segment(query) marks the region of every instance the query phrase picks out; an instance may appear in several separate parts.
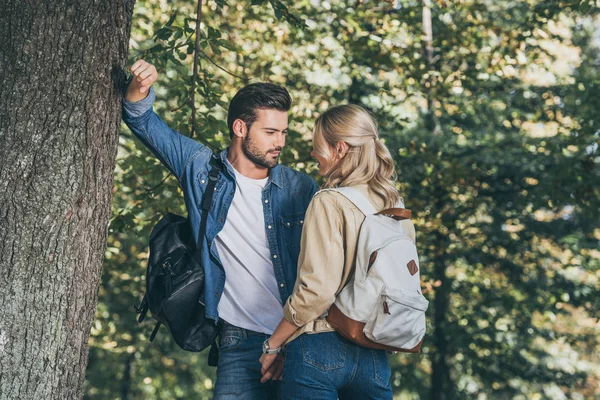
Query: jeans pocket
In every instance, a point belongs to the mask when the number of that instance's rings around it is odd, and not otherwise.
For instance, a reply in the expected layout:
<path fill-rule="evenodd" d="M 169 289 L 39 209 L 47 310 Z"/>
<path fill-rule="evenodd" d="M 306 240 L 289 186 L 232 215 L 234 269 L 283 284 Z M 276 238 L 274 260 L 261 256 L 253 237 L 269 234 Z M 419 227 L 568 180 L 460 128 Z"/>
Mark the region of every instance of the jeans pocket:
<path fill-rule="evenodd" d="M 243 337 L 242 329 L 235 327 L 225 325 L 227 326 L 222 327 L 219 336 L 219 351 L 231 349 L 238 347 L 242 341 Z"/>
<path fill-rule="evenodd" d="M 308 334 L 302 334 L 299 338 L 302 349 L 302 356 L 304 362 L 317 368 L 323 371 L 338 369 L 344 367 L 346 358 L 347 344 L 336 332 L 327 332 L 326 333 Z"/>
<path fill-rule="evenodd" d="M 220 338 L 219 343 L 219 350 L 222 351 L 235 348 L 239 346 L 241 342 L 241 338 L 229 336 L 228 337 L 224 337 Z"/>
<path fill-rule="evenodd" d="M 376 382 L 386 387 L 390 386 L 391 370 L 389 363 L 388 356 L 385 350 L 371 350 L 374 365 L 374 378 Z"/>

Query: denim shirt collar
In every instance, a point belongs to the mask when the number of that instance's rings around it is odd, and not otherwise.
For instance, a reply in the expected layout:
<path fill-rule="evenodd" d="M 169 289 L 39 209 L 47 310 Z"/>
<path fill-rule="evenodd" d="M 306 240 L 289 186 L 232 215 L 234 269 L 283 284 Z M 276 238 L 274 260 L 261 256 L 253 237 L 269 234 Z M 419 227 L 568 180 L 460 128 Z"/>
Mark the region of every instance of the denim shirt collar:
<path fill-rule="evenodd" d="M 272 183 L 279 187 L 279 188 L 283 188 L 282 177 L 281 169 L 282 169 L 281 165 L 279 164 L 269 170 L 269 178 L 267 184 Z M 229 174 L 233 177 L 235 177 L 235 174 L 229 163 L 227 161 L 227 157 L 229 148 L 225 148 L 227 149 L 222 150 L 218 155 Z"/>

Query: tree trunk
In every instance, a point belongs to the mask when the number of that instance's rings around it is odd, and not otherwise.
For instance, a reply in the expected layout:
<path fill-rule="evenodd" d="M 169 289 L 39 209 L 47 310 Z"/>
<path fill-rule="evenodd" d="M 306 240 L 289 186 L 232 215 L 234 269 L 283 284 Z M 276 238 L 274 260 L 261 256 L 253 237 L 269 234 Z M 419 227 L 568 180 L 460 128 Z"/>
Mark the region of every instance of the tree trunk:
<path fill-rule="evenodd" d="M 437 400 L 454 399 L 454 389 L 450 380 L 450 373 L 447 362 L 448 344 L 447 336 L 445 327 L 446 323 L 449 299 L 449 287 L 450 283 L 447 277 L 446 270 L 446 263 L 444 259 L 444 249 L 446 249 L 448 244 L 445 235 L 436 231 L 437 244 L 439 249 L 434 260 L 435 265 L 434 270 L 434 279 L 442 284 L 435 289 L 434 306 L 434 325 L 433 340 L 435 344 L 435 349 L 431 357 L 432 366 L 431 385 L 431 400 Z"/>
<path fill-rule="evenodd" d="M 132 385 L 132 365 L 135 360 L 135 352 L 130 353 L 126 355 L 124 368 L 123 375 L 121 383 L 121 400 L 128 400 Z"/>
<path fill-rule="evenodd" d="M 134 0 L 56 0 L 52 1 L 0 0 L 0 15 L 0 399 L 76 399 L 82 397 L 88 353 L 88 336 L 95 312 L 110 211 L 111 193 L 121 115 L 120 102 Z"/>
<path fill-rule="evenodd" d="M 449 288 L 450 283 L 447 277 L 446 271 L 445 250 L 447 246 L 447 236 L 437 231 L 436 236 L 437 251 L 434 260 L 433 278 L 442 284 L 435 291 L 434 304 L 434 326 L 433 339 L 436 347 L 431 356 L 432 366 L 430 400 L 445 400 L 454 398 L 454 389 L 447 362 L 448 352 L 448 343 L 446 331 L 446 326 L 449 298 L 450 293 Z M 435 58 L 433 42 L 433 30 L 431 0 L 422 0 L 422 22 L 424 39 L 423 48 L 424 55 L 430 70 L 435 70 Z M 429 84 L 426 88 L 427 103 L 426 125 L 434 137 L 440 133 L 439 121 L 435 115 L 434 104 L 435 99 L 434 92 L 435 81 L 430 74 Z M 444 210 L 443 201 L 439 200 L 434 203 L 436 210 Z M 447 198 L 447 194 L 441 191 L 433 198 L 438 199 Z M 437 187 L 443 187 L 443 182 L 437 182 Z"/>

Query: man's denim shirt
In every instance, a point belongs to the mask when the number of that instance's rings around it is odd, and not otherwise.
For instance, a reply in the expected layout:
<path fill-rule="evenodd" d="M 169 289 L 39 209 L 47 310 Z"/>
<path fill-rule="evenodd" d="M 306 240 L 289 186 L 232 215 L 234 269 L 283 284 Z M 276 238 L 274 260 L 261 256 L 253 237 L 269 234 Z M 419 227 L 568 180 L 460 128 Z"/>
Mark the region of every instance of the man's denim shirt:
<path fill-rule="evenodd" d="M 314 180 L 306 175 L 281 165 L 278 165 L 270 170 L 268 182 L 262 193 L 265 228 L 275 274 L 278 283 L 282 306 L 292 292 L 296 277 L 301 235 L 306 210 L 311 199 L 318 187 Z M 201 215 L 201 201 L 208 182 L 209 163 L 212 152 L 209 148 L 170 129 L 152 109 L 155 95 L 152 89 L 145 99 L 135 103 L 123 102 L 123 119 L 130 129 L 149 149 L 178 179 L 183 191 L 189 218 L 194 229 L 196 243 L 198 238 Z M 236 188 L 234 170 L 226 163 L 227 149 L 218 154 L 226 167 L 217 181 L 211 209 L 208 215 L 206 236 L 201 241 L 203 248 L 211 250 L 202 252 L 202 260 L 205 270 L 206 279 L 204 297 L 207 317 L 218 321 L 218 303 L 223 291 L 226 277 L 218 254 L 214 245 L 214 239 L 223 228 Z"/>

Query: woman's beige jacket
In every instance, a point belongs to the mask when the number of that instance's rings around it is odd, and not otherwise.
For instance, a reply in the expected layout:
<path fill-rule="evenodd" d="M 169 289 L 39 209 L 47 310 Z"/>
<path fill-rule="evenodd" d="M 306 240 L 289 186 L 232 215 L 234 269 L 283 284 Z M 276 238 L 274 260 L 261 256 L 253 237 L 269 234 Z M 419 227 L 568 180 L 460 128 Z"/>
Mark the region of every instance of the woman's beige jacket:
<path fill-rule="evenodd" d="M 365 218 L 361 211 L 343 195 L 332 191 L 324 191 L 316 194 L 308 207 L 303 227 L 297 277 L 293 291 L 284 308 L 284 315 L 287 320 L 299 328 L 287 341 L 288 343 L 303 333 L 314 333 L 334 331 L 325 319 L 327 312 L 339 293 L 354 273 L 356 249 L 360 228 Z M 365 185 L 352 186 L 368 197 L 373 206 L 380 212 L 384 207 L 384 200 Z"/>

